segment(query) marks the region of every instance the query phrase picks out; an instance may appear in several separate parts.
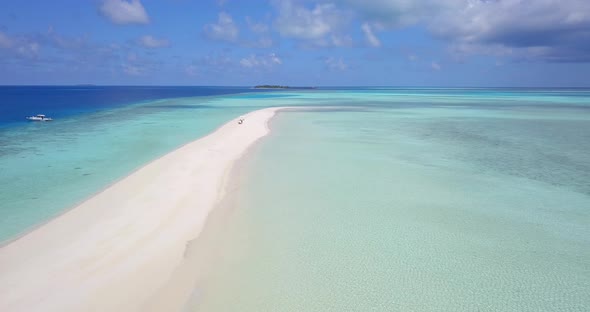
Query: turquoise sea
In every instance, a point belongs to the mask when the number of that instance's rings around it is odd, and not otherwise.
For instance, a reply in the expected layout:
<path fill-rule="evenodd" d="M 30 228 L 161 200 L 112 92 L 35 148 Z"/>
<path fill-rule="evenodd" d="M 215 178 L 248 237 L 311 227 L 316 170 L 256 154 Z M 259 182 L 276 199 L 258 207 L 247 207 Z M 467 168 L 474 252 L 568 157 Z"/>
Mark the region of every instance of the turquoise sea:
<path fill-rule="evenodd" d="M 241 93 L 147 100 L 82 114 L 71 114 L 53 123 L 16 125 L 0 131 L 0 239 L 9 238 L 75 204 L 147 162 L 182 144 L 206 134 L 225 122 L 248 111 L 270 106 L 302 106 L 295 110 L 282 111 L 272 122 L 272 134 L 260 141 L 235 169 L 236 178 L 230 187 L 232 195 L 213 213 L 202 236 L 189 246 L 185 265 L 196 267 L 194 292 L 185 306 L 185 311 L 587 311 L 590 307 L 590 125 L 590 89 L 435 89 L 413 88 L 332 88 L 328 89 Z"/>
<path fill-rule="evenodd" d="M 590 93 L 571 92 L 451 90 L 357 90 L 298 95 L 298 100 L 332 107 L 283 112 L 273 121 L 271 137 L 264 139 L 242 163 L 234 195 L 212 217 L 203 237 L 192 248 L 187 261 L 199 269 L 191 301 L 187 303 L 185 311 L 587 311 L 590 307 L 590 141 Z"/>
<path fill-rule="evenodd" d="M 186 88 L 154 87 L 0 87 L 0 193 L 0 242 L 8 240 L 70 208 L 150 161 L 208 133 L 229 120 L 249 111 L 261 108 L 255 101 L 239 101 L 240 96 L 247 99 L 249 88 L 198 88 L 191 90 Z M 23 117 L 38 113 L 43 113 L 55 118 L 53 122 L 29 122 Z M 220 93 L 225 96 L 214 96 Z"/>

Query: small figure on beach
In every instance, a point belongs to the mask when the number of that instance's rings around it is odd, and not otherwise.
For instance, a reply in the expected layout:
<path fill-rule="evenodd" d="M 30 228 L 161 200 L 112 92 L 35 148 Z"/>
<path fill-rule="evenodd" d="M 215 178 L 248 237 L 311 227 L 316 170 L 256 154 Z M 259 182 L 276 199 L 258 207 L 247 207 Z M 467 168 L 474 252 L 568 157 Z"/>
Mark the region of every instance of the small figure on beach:
<path fill-rule="evenodd" d="M 242 124 L 244 120 L 243 118 L 240 118 L 238 122 L 238 124 Z"/>

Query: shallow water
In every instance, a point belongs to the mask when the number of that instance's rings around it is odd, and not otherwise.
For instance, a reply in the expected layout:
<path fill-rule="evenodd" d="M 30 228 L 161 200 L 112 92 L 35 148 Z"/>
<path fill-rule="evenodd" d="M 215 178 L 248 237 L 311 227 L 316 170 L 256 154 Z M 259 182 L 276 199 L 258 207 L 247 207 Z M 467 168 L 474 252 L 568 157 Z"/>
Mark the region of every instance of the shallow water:
<path fill-rule="evenodd" d="M 273 134 L 260 142 L 242 162 L 226 203 L 213 214 L 204 233 L 189 246 L 185 263 L 195 287 L 185 311 L 586 311 L 590 305 L 590 229 L 590 90 L 490 89 L 440 89 L 358 88 L 325 90 L 242 93 L 229 95 L 154 99 L 79 113 L 67 111 L 56 122 L 9 125 L 0 131 L 0 240 L 7 239 L 63 211 L 151 160 L 183 144 L 207 134 L 226 121 L 258 108 L 273 106 L 305 106 L 311 108 L 281 113 L 273 123 Z"/>
<path fill-rule="evenodd" d="M 205 135 L 226 122 L 256 108 L 255 103 L 240 105 L 230 97 L 201 97 L 155 100 L 82 114 L 66 116 L 51 122 L 15 124 L 0 130 L 0 241 L 10 238 L 60 213 L 152 160 L 186 143 Z"/>
<path fill-rule="evenodd" d="M 262 141 L 244 161 L 234 195 L 210 221 L 203 237 L 192 248 L 187 261 L 199 268 L 192 297 L 186 306 L 185 311 L 586 311 L 590 306 L 590 161 L 590 117 L 587 98 L 562 100 L 562 96 L 537 101 L 543 94 L 520 94 L 507 101 L 494 94 L 465 97 L 442 104 L 425 96 L 423 100 L 402 96 L 404 103 L 398 103 L 398 96 L 358 92 L 350 95 L 325 94 L 318 98 L 335 97 L 333 105 L 347 98 L 347 106 L 335 109 L 282 112 L 274 121 L 272 135 Z M 357 109 L 359 97 L 372 104 Z"/>

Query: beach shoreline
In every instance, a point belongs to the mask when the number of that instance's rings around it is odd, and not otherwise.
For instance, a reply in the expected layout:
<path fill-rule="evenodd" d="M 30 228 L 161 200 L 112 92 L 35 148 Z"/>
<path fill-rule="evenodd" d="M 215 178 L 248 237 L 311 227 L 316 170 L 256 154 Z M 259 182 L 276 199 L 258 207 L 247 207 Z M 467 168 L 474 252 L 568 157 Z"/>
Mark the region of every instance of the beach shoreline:
<path fill-rule="evenodd" d="M 79 311 L 83 310 L 114 311 L 137 311 L 164 284 L 181 261 L 188 243 L 197 238 L 209 214 L 223 197 L 229 174 L 233 166 L 255 142 L 269 133 L 268 123 L 281 107 L 258 110 L 244 115 L 244 124 L 238 124 L 237 119 L 225 124 L 209 135 L 187 144 L 149 163 L 73 208 L 7 243 L 0 246 L 0 309 L 8 311 Z"/>

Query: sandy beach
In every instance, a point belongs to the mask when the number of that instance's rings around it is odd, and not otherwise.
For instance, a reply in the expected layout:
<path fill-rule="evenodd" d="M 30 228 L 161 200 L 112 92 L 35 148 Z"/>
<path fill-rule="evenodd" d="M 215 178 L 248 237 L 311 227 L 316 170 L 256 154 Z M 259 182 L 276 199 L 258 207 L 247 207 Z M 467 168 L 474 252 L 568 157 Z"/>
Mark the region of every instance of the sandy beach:
<path fill-rule="evenodd" d="M 139 311 L 168 280 L 181 261 L 187 244 L 198 236 L 209 213 L 223 196 L 224 185 L 232 166 L 254 142 L 268 133 L 268 122 L 279 108 L 269 108 L 256 111 L 243 116 L 245 121 L 238 125 L 238 119 L 230 121 L 209 135 L 186 145 L 150 163 L 74 208 L 0 249 L 0 311 Z"/>

